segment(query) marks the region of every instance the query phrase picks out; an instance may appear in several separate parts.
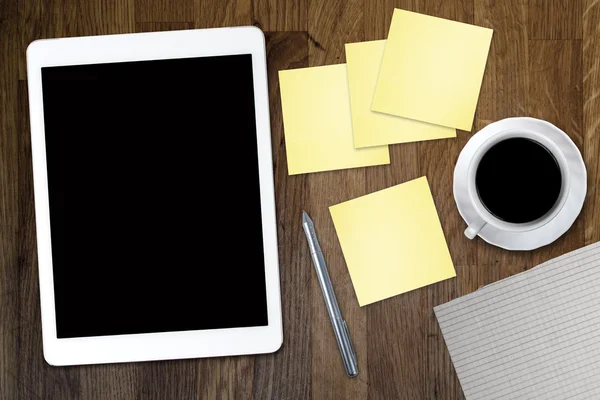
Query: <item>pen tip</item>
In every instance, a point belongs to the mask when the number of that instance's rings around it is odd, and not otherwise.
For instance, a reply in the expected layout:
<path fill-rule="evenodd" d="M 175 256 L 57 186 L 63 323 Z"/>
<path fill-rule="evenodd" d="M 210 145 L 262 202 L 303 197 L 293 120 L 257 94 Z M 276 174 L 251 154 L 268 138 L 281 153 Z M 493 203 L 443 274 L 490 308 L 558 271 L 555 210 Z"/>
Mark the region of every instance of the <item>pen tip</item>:
<path fill-rule="evenodd" d="M 304 210 L 302 213 L 302 222 L 305 223 L 312 223 L 312 221 L 308 215 Z"/>

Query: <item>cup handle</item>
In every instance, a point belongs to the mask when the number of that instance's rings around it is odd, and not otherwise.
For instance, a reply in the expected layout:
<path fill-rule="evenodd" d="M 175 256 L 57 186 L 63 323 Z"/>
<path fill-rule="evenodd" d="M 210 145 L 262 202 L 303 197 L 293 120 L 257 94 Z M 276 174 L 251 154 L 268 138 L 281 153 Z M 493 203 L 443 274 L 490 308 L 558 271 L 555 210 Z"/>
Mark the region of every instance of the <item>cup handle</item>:
<path fill-rule="evenodd" d="M 482 220 L 470 225 L 464 232 L 465 236 L 469 239 L 474 239 L 483 228 L 486 224 L 486 222 Z"/>

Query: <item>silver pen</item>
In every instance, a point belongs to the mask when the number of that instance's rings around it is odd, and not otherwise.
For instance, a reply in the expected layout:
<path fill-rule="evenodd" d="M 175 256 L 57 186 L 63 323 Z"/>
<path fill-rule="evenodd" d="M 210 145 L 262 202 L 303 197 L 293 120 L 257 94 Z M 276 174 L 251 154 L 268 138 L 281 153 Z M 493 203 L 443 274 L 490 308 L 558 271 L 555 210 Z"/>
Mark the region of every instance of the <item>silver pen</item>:
<path fill-rule="evenodd" d="M 314 229 L 314 225 L 307 213 L 303 211 L 302 220 L 303 229 L 307 238 L 310 252 L 324 297 L 326 306 L 333 328 L 334 333 L 341 353 L 342 360 L 348 376 L 353 377 L 358 376 L 358 367 L 356 354 L 352 345 L 348 329 L 346 323 L 343 319 L 337 301 L 322 252 Z"/>

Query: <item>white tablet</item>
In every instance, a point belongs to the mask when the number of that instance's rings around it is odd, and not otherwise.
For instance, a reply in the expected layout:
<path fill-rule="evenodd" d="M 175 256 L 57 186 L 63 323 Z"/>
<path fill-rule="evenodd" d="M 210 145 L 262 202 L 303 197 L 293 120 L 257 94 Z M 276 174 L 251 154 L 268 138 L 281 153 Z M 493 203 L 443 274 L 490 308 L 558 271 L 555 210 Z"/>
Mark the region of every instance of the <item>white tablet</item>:
<path fill-rule="evenodd" d="M 27 52 L 44 354 L 49 365 L 68 365 L 220 356 L 277 351 L 282 342 L 282 329 L 264 36 L 256 27 L 230 28 L 59 39 L 32 42 Z"/>

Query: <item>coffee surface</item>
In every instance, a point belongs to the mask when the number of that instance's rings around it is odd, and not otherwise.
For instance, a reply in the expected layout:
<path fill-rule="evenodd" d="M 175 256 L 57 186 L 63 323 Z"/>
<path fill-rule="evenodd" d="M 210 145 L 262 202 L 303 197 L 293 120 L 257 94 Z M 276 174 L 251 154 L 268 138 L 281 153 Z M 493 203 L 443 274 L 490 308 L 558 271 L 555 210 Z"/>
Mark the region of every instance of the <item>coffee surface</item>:
<path fill-rule="evenodd" d="M 514 223 L 524 223 L 533 221 L 542 217 L 552 210 L 559 197 L 562 183 L 561 171 L 557 161 L 547 148 L 538 142 L 524 138 L 510 138 L 496 144 L 487 151 L 482 158 L 476 172 L 476 186 L 478 194 L 483 204 L 491 214 L 504 221 Z"/>

